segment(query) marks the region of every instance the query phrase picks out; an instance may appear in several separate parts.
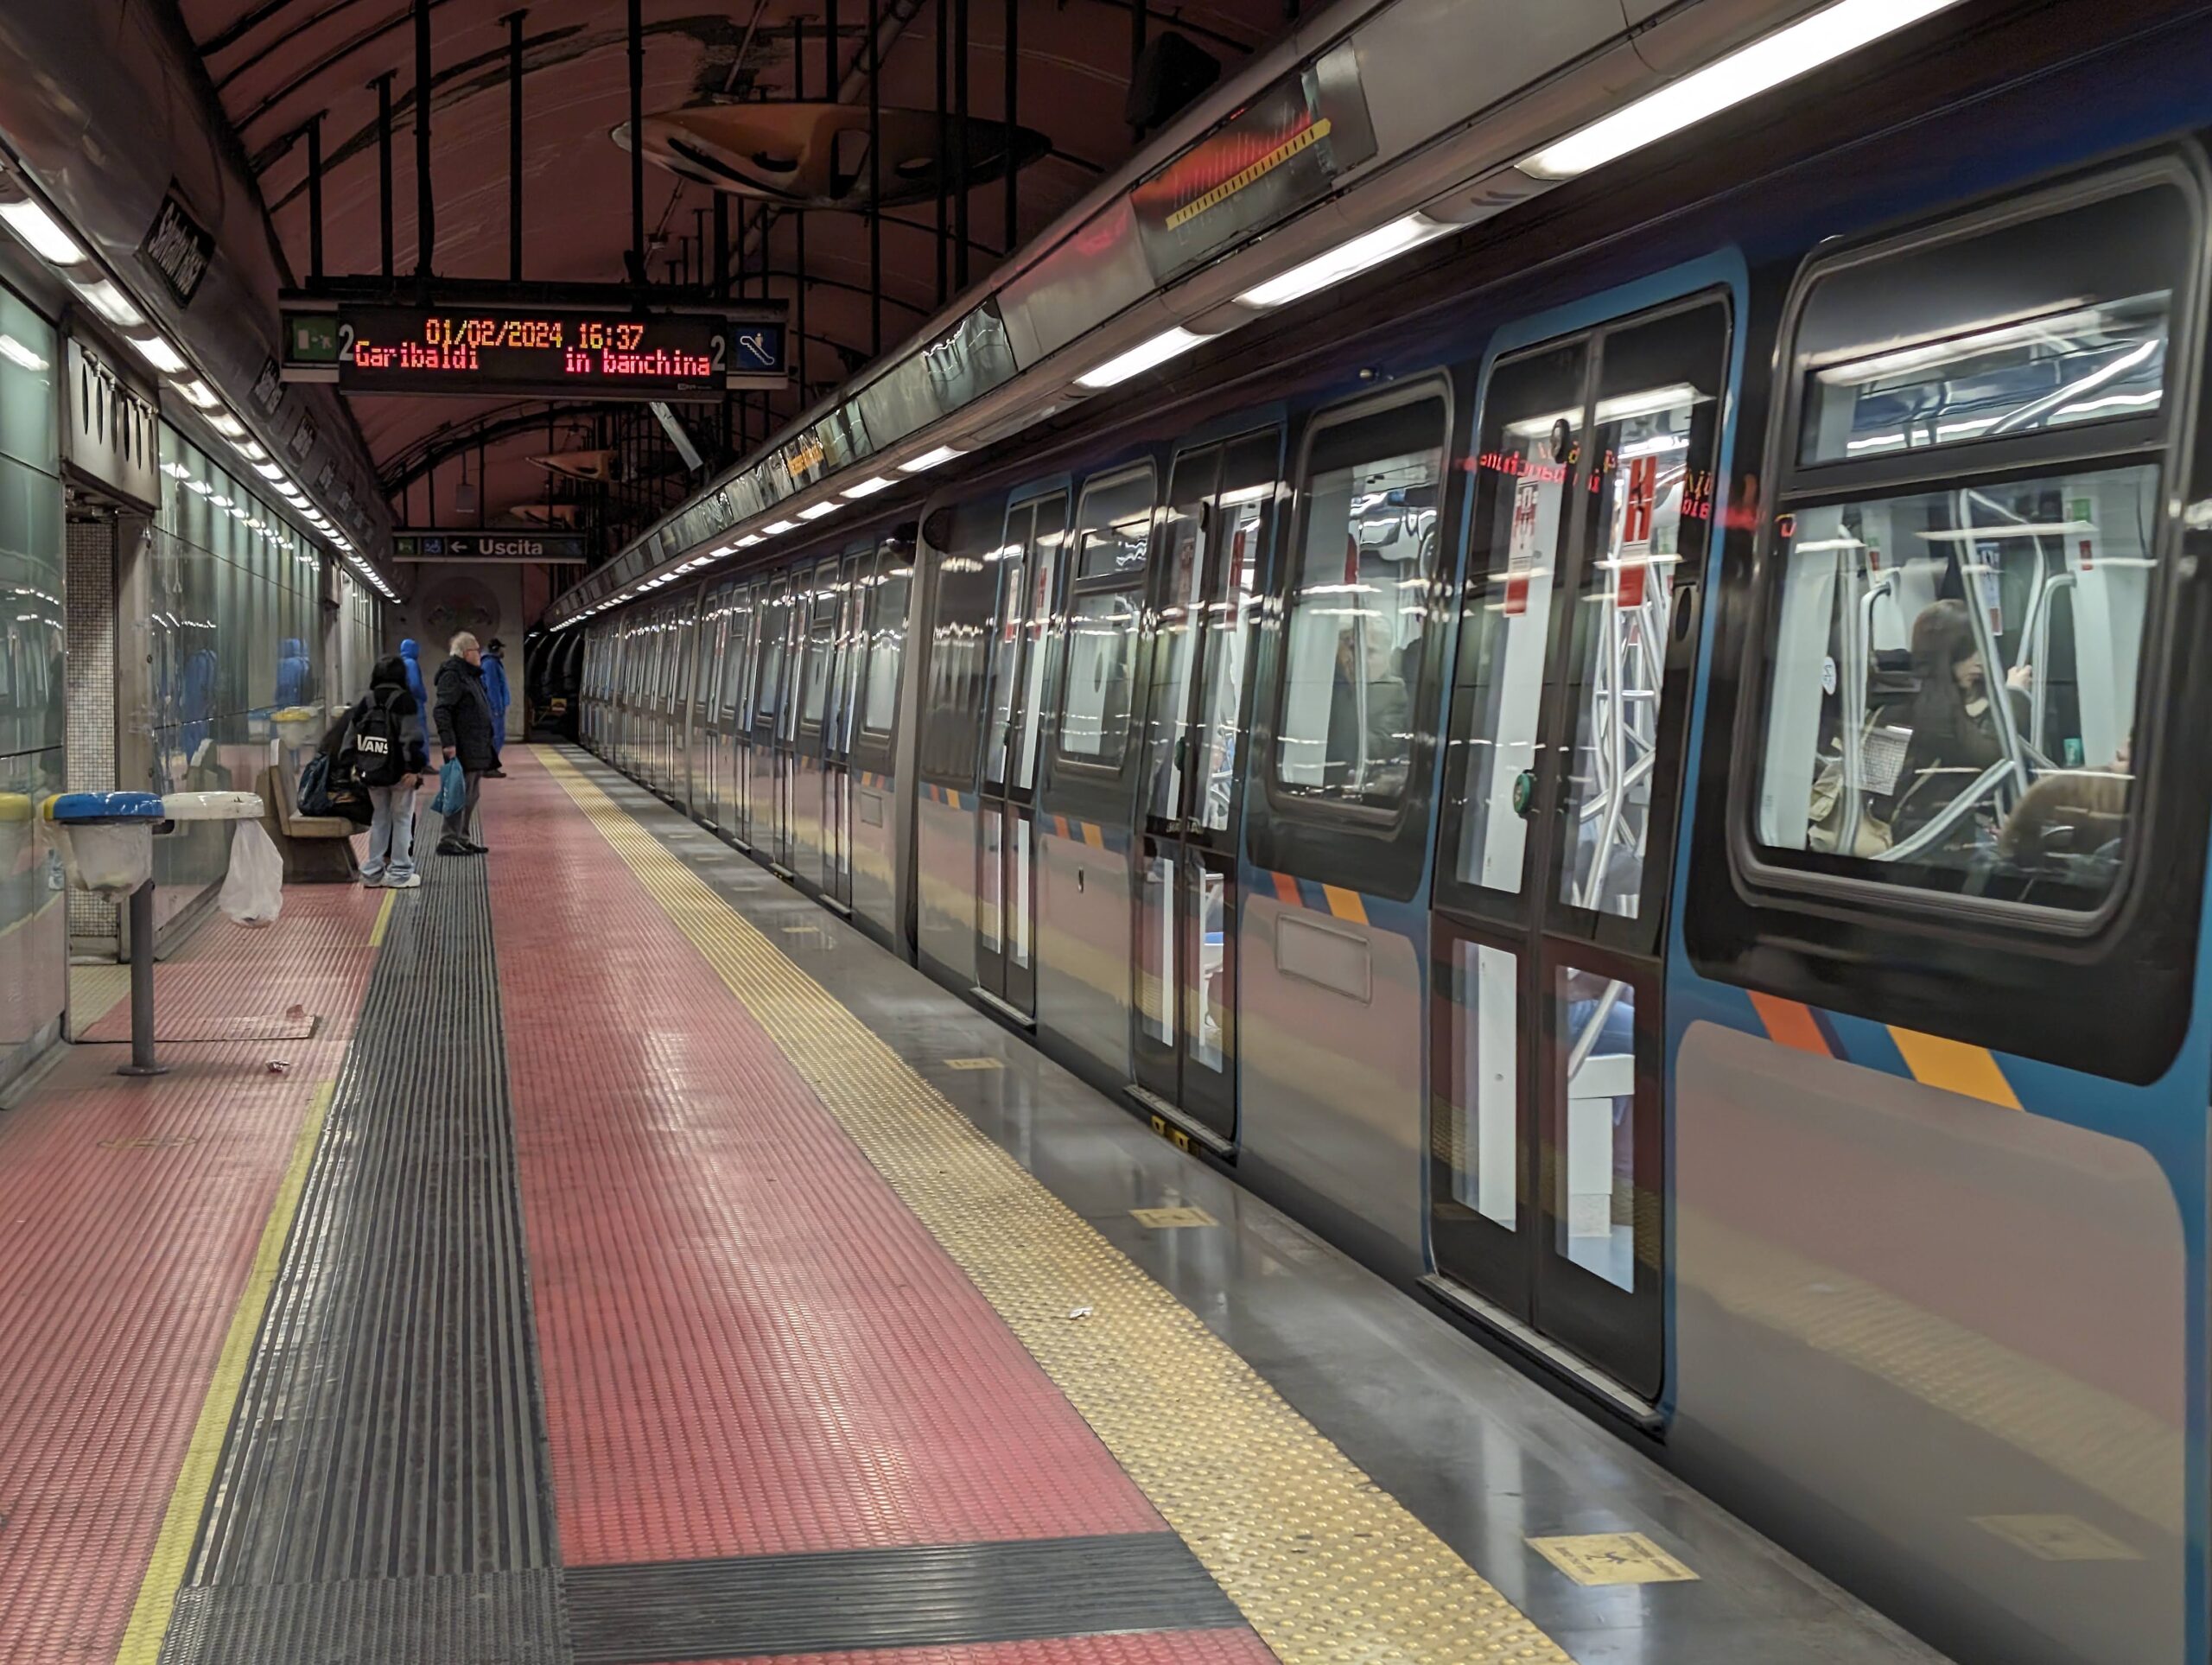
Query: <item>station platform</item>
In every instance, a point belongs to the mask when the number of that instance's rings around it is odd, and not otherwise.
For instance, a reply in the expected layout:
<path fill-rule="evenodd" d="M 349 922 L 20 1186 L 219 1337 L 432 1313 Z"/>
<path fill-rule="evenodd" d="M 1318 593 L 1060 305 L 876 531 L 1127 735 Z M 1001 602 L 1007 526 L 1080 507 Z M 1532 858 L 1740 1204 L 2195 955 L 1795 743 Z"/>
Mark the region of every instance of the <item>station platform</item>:
<path fill-rule="evenodd" d="M 416 892 L 296 888 L 265 931 L 211 922 L 158 975 L 167 1077 L 120 1080 L 119 1014 L 102 1014 L 0 1120 L 0 1658 L 16 1665 L 1263 1665 L 1264 1661 L 1721 1665 L 1937 1658 L 1430 1311 L 1346 1260 L 715 839 L 577 751 L 514 748 L 483 798 L 484 858 L 430 856 Z"/>

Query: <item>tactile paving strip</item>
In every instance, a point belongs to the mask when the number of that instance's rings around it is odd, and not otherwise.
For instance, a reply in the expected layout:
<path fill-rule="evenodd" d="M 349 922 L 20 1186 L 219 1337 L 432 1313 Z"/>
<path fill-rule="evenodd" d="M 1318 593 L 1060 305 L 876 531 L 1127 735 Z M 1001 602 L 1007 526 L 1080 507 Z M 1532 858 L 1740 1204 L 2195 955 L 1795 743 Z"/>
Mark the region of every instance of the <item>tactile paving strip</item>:
<path fill-rule="evenodd" d="M 345 1062 L 162 1658 L 164 1665 L 407 1659 L 449 1665 L 520 1665 L 561 1658 L 553 1589 L 556 1553 L 546 1487 L 486 886 L 480 861 L 433 857 L 427 886 L 398 899 Z M 354 1630 L 374 1639 L 375 1653 L 350 1651 Z"/>
<path fill-rule="evenodd" d="M 1569 1657 L 1421 1522 L 1360 1471 L 1198 1319 L 981 1133 L 906 1064 L 563 757 L 543 754 L 556 779 L 801 1071 L 874 1166 L 957 1261 L 1285 1664 L 1388 1661 L 1439 1665 L 1531 1660 L 1566 1665 Z"/>

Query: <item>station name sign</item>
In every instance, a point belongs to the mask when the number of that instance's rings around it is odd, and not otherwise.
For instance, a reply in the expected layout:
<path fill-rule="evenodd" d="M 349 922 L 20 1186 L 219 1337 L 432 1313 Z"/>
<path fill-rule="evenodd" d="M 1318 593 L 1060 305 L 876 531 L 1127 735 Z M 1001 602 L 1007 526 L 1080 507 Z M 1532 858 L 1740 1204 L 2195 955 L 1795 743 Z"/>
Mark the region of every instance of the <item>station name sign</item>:
<path fill-rule="evenodd" d="M 671 401 L 718 399 L 725 391 L 781 387 L 788 381 L 782 322 L 743 321 L 717 312 L 508 306 L 492 304 L 413 305 L 340 302 L 284 308 L 284 379 L 334 383 L 343 391 L 359 393 L 570 396 Z"/>
<path fill-rule="evenodd" d="M 528 531 L 470 530 L 421 530 L 395 533 L 393 543 L 395 559 L 405 562 L 537 562 L 579 564 L 586 560 L 586 538 L 581 534 Z"/>

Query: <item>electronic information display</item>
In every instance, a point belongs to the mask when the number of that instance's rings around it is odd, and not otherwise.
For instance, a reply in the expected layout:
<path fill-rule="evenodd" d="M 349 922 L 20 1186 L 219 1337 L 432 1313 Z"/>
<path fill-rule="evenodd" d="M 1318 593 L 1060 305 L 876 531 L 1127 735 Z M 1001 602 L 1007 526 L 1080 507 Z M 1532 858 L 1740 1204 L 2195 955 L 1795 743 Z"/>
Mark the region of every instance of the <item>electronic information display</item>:
<path fill-rule="evenodd" d="M 330 381 L 349 392 L 434 395 L 518 394 L 665 400 L 719 398 L 725 391 L 782 386 L 785 383 L 783 327 L 779 321 L 743 322 L 710 313 L 563 309 L 467 304 L 420 306 L 341 303 L 334 308 L 285 311 L 285 379 Z"/>

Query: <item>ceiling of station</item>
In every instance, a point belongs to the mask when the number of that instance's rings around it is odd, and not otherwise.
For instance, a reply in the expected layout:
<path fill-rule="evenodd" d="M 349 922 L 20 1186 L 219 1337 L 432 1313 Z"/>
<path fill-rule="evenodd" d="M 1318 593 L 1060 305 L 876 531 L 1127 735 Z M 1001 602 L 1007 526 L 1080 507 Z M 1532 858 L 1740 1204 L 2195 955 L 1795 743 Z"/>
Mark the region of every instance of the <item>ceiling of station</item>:
<path fill-rule="evenodd" d="M 966 26 L 969 115 L 995 123 L 1005 116 L 1007 30 L 1014 24 L 1017 121 L 1044 141 L 1016 179 L 1012 226 L 1001 179 L 970 187 L 966 276 L 976 282 L 1127 160 L 1141 140 L 1126 118 L 1136 48 L 1173 34 L 1232 74 L 1294 21 L 1287 0 L 1201 0 L 1147 7 L 1117 0 L 642 0 L 645 116 L 713 102 L 868 98 L 870 12 L 879 15 L 883 107 L 937 111 L 941 54 L 951 99 L 960 30 Z M 417 270 L 416 0 L 176 0 L 254 173 L 296 282 L 310 273 L 308 127 L 321 121 L 324 271 L 335 277 L 383 270 L 378 78 L 391 76 L 394 270 Z M 601 521 L 608 548 L 684 496 L 701 476 L 644 468 L 639 413 L 550 410 L 544 402 L 353 395 L 350 404 L 388 486 L 402 524 L 474 524 L 454 504 L 465 470 L 492 524 L 560 499 L 586 524 Z M 622 0 L 533 0 L 522 11 L 522 276 L 533 283 L 620 283 L 631 243 L 630 156 L 616 136 L 629 120 L 628 27 Z M 510 274 L 510 22 L 518 0 L 430 0 L 433 270 L 441 277 L 504 278 Z M 753 442 L 868 362 L 878 345 L 866 213 L 786 208 L 733 195 L 728 213 L 749 295 L 767 294 L 805 309 L 803 379 L 762 411 L 759 397 L 746 402 Z M 882 213 L 880 347 L 894 348 L 958 285 L 957 208 L 949 209 L 943 289 L 934 191 Z M 713 189 L 648 162 L 644 178 L 648 275 L 654 283 L 705 279 Z M 531 461 L 536 455 L 606 449 L 611 438 L 621 485 L 582 485 Z M 714 464 L 718 435 L 695 433 Z M 435 501 L 422 465 L 436 460 Z M 690 407 L 691 425 L 719 418 Z"/>

